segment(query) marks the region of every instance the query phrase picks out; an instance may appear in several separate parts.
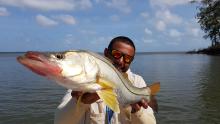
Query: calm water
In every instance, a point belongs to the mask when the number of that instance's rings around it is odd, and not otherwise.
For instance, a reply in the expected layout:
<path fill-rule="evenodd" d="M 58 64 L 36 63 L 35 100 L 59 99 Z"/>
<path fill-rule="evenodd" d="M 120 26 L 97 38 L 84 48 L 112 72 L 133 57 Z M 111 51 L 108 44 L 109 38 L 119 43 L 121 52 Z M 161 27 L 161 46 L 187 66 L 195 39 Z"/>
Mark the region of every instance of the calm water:
<path fill-rule="evenodd" d="M 154 81 L 161 81 L 161 90 L 157 97 L 159 104 L 159 113 L 156 115 L 158 124 L 219 124 L 220 122 L 220 77 L 220 57 L 213 56 L 199 55 L 173 54 L 138 54 L 132 66 L 133 71 L 143 76 L 146 81 L 150 84 Z M 63 88 L 39 76 L 32 73 L 21 65 L 17 63 L 15 58 L 20 54 L 16 54 L 0 54 L 0 124 L 52 124 L 53 122 L 54 112 L 56 107 L 62 98 L 66 90 Z"/>

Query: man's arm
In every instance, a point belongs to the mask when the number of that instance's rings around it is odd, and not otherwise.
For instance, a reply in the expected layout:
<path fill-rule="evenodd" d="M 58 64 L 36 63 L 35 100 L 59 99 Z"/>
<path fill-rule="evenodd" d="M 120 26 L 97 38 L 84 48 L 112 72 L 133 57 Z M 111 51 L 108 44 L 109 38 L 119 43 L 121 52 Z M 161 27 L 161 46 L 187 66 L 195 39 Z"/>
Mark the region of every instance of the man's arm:
<path fill-rule="evenodd" d="M 153 97 L 151 101 L 151 102 L 148 103 L 147 101 L 143 99 L 140 101 L 136 103 L 131 105 L 131 123 L 133 124 L 137 123 L 144 124 L 156 124 L 156 121 L 153 110 L 151 110 L 158 107 L 154 107 L 158 104 L 155 103 L 157 103 L 155 97 Z M 133 75 L 134 79 L 133 77 L 134 86 L 139 87 L 145 87 L 147 86 L 144 80 L 141 76 L 135 74 L 135 76 Z M 154 109 L 156 110 L 158 109 Z"/>

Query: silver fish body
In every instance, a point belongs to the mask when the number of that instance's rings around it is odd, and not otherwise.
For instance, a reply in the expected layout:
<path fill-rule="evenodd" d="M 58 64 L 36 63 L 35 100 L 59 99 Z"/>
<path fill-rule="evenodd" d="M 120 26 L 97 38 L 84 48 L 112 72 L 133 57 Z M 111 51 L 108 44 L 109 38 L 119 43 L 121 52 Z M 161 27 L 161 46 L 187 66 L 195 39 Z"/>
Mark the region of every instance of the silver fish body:
<path fill-rule="evenodd" d="M 99 96 L 110 108 L 116 112 L 119 112 L 118 104 L 122 105 L 126 105 L 137 102 L 143 99 L 150 101 L 150 95 L 152 95 L 152 91 L 149 87 L 141 88 L 134 87 L 130 81 L 120 72 L 116 69 L 108 59 L 96 53 L 82 50 L 71 50 L 73 51 L 68 51 L 56 53 L 46 53 L 32 52 L 28 52 L 23 56 L 17 58 L 19 62 L 36 73 L 49 78 L 56 81 L 60 85 L 74 91 L 93 92 L 97 92 Z"/>

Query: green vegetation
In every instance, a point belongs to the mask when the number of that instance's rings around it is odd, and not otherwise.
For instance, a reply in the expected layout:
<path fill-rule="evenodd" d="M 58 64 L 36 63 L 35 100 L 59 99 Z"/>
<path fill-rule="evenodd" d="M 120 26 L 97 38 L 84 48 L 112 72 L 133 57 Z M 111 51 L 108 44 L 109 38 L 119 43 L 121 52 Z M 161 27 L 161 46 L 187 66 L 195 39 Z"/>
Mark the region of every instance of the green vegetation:
<path fill-rule="evenodd" d="M 201 0 L 200 2 L 196 1 L 192 1 L 192 3 L 198 3 L 199 6 L 198 7 L 199 11 L 196 16 L 198 20 L 199 25 L 200 23 L 201 28 L 205 33 L 204 38 L 209 38 L 211 41 L 211 46 L 205 49 L 199 50 L 194 52 L 198 53 L 213 54 L 220 54 L 220 0 Z M 192 53 L 193 51 L 189 52 Z"/>

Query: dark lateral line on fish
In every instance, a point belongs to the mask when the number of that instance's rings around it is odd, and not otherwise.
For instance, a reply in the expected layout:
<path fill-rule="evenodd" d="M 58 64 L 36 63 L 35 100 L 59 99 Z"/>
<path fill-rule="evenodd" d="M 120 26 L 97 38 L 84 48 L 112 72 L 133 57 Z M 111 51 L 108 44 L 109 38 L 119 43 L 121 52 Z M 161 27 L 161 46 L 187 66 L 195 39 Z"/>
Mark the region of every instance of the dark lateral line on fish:
<path fill-rule="evenodd" d="M 149 95 L 145 95 L 136 93 L 132 91 L 127 87 L 123 81 L 123 80 L 120 75 L 119 75 L 117 71 L 119 70 L 116 70 L 116 69 L 113 65 L 108 62 L 107 62 L 103 59 L 99 57 L 99 56 L 94 53 L 83 50 L 82 52 L 85 52 L 89 54 L 102 61 L 110 66 L 117 74 L 126 88 L 128 90 L 132 93 L 136 95 L 146 96 L 150 96 Z"/>

